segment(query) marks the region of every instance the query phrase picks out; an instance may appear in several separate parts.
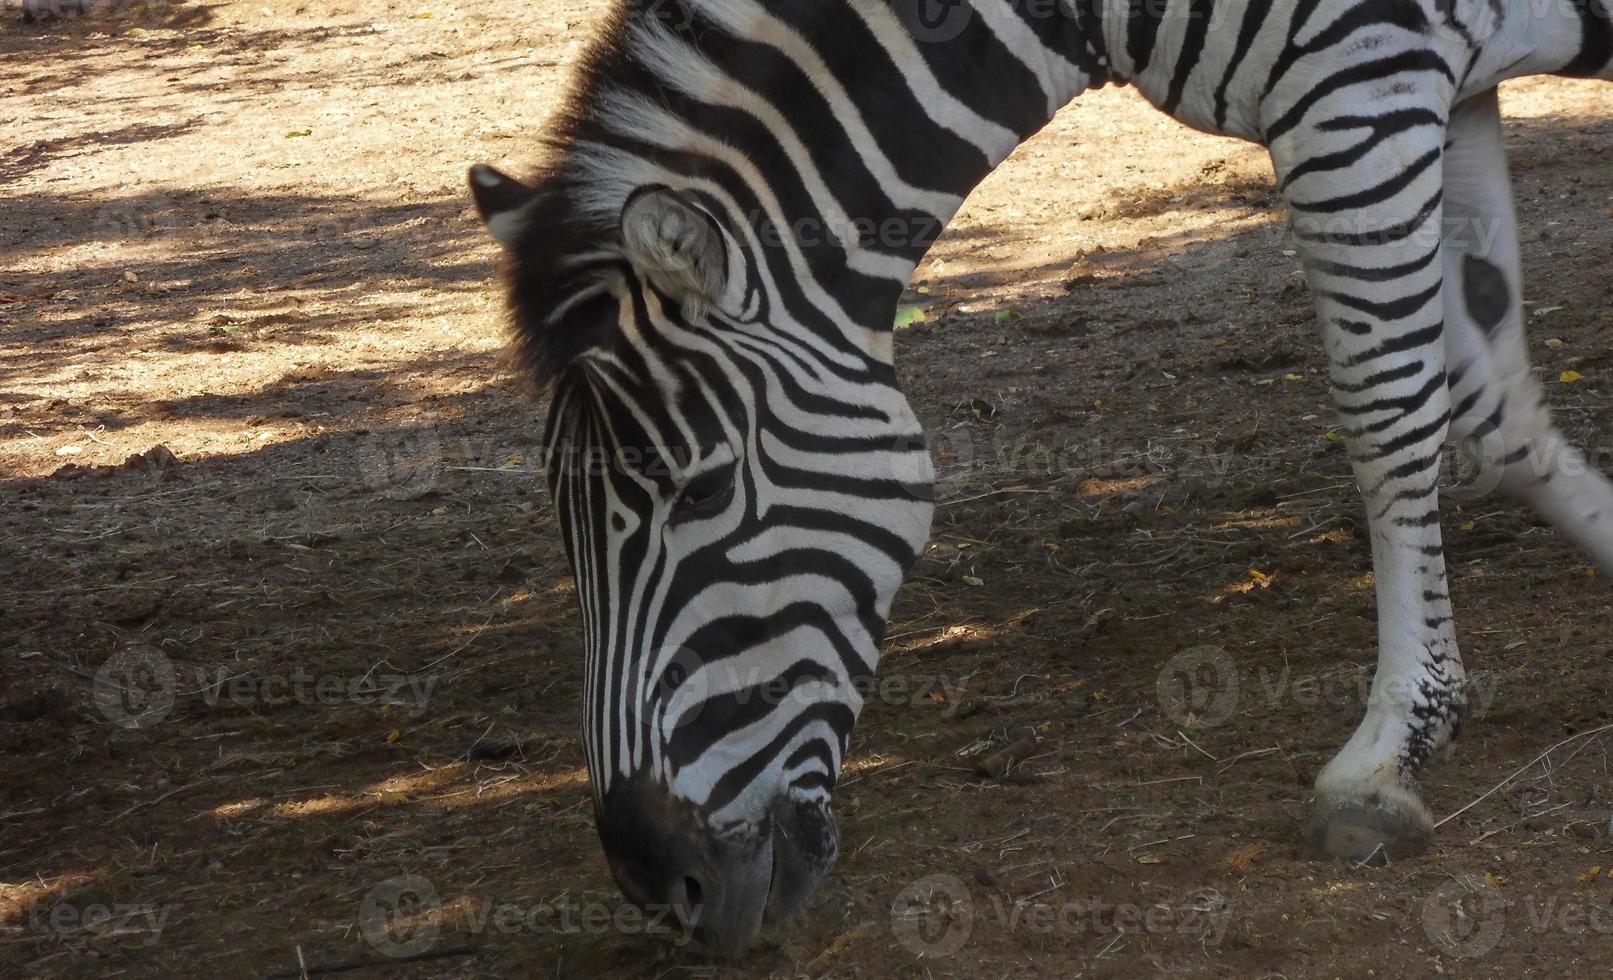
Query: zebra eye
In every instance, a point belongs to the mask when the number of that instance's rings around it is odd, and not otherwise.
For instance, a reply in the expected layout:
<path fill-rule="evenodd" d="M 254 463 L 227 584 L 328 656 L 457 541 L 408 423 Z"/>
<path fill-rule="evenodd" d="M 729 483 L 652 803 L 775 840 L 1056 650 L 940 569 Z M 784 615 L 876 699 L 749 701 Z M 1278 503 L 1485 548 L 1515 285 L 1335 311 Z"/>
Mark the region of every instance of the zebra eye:
<path fill-rule="evenodd" d="M 683 488 L 673 506 L 672 521 L 677 522 L 706 518 L 721 512 L 731 502 L 734 492 L 737 463 L 731 463 L 696 477 Z"/>

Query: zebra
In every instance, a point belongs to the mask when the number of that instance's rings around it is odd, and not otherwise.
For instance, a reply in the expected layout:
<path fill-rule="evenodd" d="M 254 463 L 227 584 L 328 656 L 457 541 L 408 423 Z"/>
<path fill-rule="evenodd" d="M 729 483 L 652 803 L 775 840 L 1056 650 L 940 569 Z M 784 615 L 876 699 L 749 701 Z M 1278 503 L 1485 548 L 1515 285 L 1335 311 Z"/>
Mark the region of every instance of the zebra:
<path fill-rule="evenodd" d="M 1428 849 L 1435 825 L 1416 782 L 1426 762 L 1456 737 L 1466 703 L 1440 527 L 1438 468 L 1447 440 L 1465 447 L 1483 479 L 1540 512 L 1606 569 L 1613 570 L 1613 489 L 1555 429 L 1526 358 L 1518 239 L 1501 134 L 1498 82 L 1535 73 L 1613 80 L 1613 0 L 639 0 L 617 3 L 586 52 L 539 169 L 524 182 L 480 163 L 469 172 L 476 209 L 500 245 L 515 362 L 550 399 L 544 441 L 546 474 L 576 585 L 583 631 L 582 740 L 599 834 L 611 873 L 630 902 L 673 908 L 714 950 L 741 952 L 763 922 L 796 914 L 830 869 L 839 845 L 829 802 L 877 660 L 895 592 L 929 536 L 934 475 L 922 432 L 893 372 L 893 312 L 919 261 L 974 186 L 1082 91 L 1125 83 L 1186 125 L 1267 146 L 1313 297 L 1343 439 L 1367 514 L 1378 614 L 1378 667 L 1362 723 L 1317 777 L 1305 838 L 1323 856 L 1378 862 Z"/>

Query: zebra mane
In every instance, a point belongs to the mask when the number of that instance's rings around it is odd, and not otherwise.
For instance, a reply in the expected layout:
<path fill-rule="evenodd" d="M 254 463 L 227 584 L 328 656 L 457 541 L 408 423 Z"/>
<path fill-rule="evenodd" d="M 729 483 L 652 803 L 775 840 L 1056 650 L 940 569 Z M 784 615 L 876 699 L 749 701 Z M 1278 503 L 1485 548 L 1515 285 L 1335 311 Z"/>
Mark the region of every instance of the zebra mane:
<path fill-rule="evenodd" d="M 589 350 L 610 349 L 620 340 L 614 284 L 631 274 L 619 227 L 622 208 L 635 189 L 676 175 L 648 156 L 644 146 L 624 147 L 622 108 L 660 100 L 658 82 L 635 55 L 635 37 L 666 32 L 665 23 L 644 15 L 644 0 L 618 0 L 588 42 L 562 104 L 540 139 L 544 159 L 524 180 L 534 194 L 523 215 L 524 228 L 502 267 L 510 307 L 510 361 L 541 390 L 551 389 Z M 663 0 L 662 6 L 689 13 L 684 0 Z"/>

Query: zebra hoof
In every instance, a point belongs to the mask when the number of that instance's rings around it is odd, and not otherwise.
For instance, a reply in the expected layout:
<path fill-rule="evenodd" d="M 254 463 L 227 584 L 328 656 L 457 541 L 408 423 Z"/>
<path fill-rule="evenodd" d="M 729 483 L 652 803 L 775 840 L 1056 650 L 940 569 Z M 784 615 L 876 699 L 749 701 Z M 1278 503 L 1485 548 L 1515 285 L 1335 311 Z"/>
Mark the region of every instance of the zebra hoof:
<path fill-rule="evenodd" d="M 1375 790 L 1364 799 L 1319 797 L 1312 806 L 1308 836 L 1308 846 L 1322 856 L 1381 867 L 1390 861 L 1427 852 L 1432 843 L 1434 831 L 1432 815 L 1426 806 L 1414 793 L 1397 787 L 1391 791 Z"/>

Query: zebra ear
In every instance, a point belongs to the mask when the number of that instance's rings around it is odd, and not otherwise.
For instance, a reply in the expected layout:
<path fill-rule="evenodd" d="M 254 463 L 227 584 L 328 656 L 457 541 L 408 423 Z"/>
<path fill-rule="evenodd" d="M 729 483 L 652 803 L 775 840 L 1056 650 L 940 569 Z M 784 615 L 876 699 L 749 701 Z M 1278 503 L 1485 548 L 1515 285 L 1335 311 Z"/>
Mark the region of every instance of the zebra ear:
<path fill-rule="evenodd" d="M 479 214 L 495 239 L 506 248 L 513 248 L 519 240 L 525 227 L 528 211 L 537 198 L 537 193 L 534 189 L 486 164 L 476 164 L 469 169 L 470 185 Z"/>
<path fill-rule="evenodd" d="M 689 195 L 661 186 L 639 188 L 626 200 L 621 219 L 621 232 L 629 260 L 660 287 L 684 302 L 710 305 L 722 294 L 727 276 L 726 245 L 716 220 Z"/>

